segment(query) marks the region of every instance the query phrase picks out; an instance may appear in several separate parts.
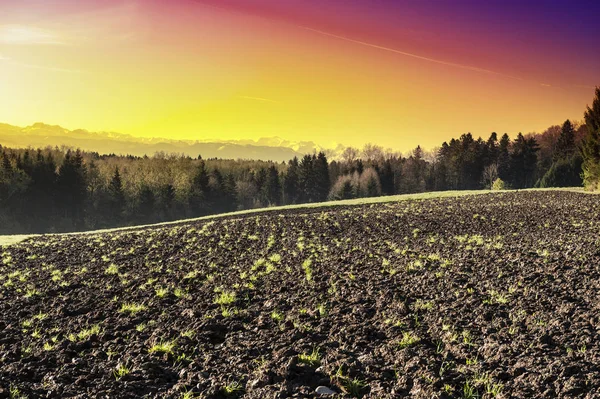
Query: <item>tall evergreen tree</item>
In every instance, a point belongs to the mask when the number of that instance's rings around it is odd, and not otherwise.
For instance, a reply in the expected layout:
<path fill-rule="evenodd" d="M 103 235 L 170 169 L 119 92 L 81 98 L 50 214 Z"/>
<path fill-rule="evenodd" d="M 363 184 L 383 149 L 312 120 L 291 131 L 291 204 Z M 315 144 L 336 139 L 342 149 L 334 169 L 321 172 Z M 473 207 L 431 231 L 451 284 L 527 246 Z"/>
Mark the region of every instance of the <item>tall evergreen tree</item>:
<path fill-rule="evenodd" d="M 205 161 L 199 157 L 200 160 L 196 168 L 192 179 L 189 199 L 190 207 L 194 216 L 201 216 L 209 213 L 212 206 L 211 200 L 212 198 L 210 191 L 210 178 L 206 166 Z"/>
<path fill-rule="evenodd" d="M 155 197 L 154 193 L 149 185 L 143 182 L 138 195 L 137 201 L 136 212 L 135 217 L 138 223 L 151 223 L 155 221 Z"/>
<path fill-rule="evenodd" d="M 534 177 L 535 169 L 537 161 L 537 152 L 539 148 L 534 137 L 526 138 L 520 133 L 519 133 L 513 144 L 513 150 L 511 156 L 511 164 L 510 169 L 512 172 L 511 186 L 515 188 L 526 188 L 533 187 L 535 182 Z"/>
<path fill-rule="evenodd" d="M 299 180 L 300 202 L 313 202 L 315 199 L 315 190 L 314 167 L 314 160 L 313 156 L 309 155 L 305 155 L 302 159 L 299 165 Z"/>
<path fill-rule="evenodd" d="M 329 171 L 328 161 L 326 156 L 323 152 L 319 152 L 318 156 L 314 162 L 314 178 L 315 200 L 321 202 L 326 200 L 328 195 L 331 188 L 331 184 L 330 180 Z"/>
<path fill-rule="evenodd" d="M 554 155 L 554 160 L 566 159 L 570 157 L 574 154 L 576 150 L 575 141 L 575 130 L 570 120 L 566 120 L 562 126 L 560 135 L 557 141 L 556 147 Z"/>
<path fill-rule="evenodd" d="M 298 202 L 299 198 L 299 163 L 297 157 L 295 157 L 289 162 L 287 171 L 284 176 L 283 186 L 284 198 L 284 204 L 294 204 Z"/>
<path fill-rule="evenodd" d="M 600 178 L 600 86 L 595 89 L 595 97 L 591 107 L 588 106 L 584 116 L 587 127 L 587 133 L 584 138 L 582 147 L 583 161 L 583 173 L 584 185 L 590 189 L 597 189 Z"/>
<path fill-rule="evenodd" d="M 506 182 L 510 179 L 510 147 L 511 143 L 508 134 L 504 133 L 501 138 L 499 142 L 498 149 L 498 156 L 497 160 L 498 166 L 498 177 L 502 180 Z"/>
<path fill-rule="evenodd" d="M 392 163 L 390 159 L 386 159 L 383 165 L 383 167 L 378 170 L 381 184 L 382 195 L 394 195 L 394 174 L 392 168 Z"/>
<path fill-rule="evenodd" d="M 277 205 L 281 204 L 282 191 L 281 190 L 281 185 L 277 168 L 272 164 L 268 169 L 265 183 L 263 187 L 263 195 L 266 200 L 268 205 Z"/>
<path fill-rule="evenodd" d="M 115 170 L 109 183 L 107 189 L 107 195 L 105 207 L 106 217 L 113 225 L 117 225 L 121 223 L 123 219 L 125 207 L 125 197 L 121 175 L 118 167 L 115 167 Z"/>
<path fill-rule="evenodd" d="M 68 150 L 61 166 L 60 166 L 57 180 L 60 202 L 61 212 L 67 223 L 71 223 L 76 230 L 84 228 L 84 215 L 87 191 L 86 178 L 86 170 L 80 150 L 77 150 L 73 155 L 72 151 Z"/>

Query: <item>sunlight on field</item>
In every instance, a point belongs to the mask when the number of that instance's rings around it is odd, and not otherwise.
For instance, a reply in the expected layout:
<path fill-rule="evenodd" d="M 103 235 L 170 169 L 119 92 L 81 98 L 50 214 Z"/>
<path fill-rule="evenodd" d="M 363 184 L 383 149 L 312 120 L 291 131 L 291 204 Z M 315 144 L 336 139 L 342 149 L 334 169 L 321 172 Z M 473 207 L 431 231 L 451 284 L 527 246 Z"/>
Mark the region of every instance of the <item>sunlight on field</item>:
<path fill-rule="evenodd" d="M 156 226 L 165 226 L 195 221 L 207 220 L 225 217 L 246 215 L 258 213 L 285 210 L 303 209 L 322 208 L 340 206 L 366 205 L 370 204 L 385 203 L 400 201 L 433 199 L 437 198 L 456 197 L 472 195 L 478 195 L 495 193 L 495 191 L 487 190 L 467 190 L 465 191 L 453 191 L 431 192 L 412 194 L 404 194 L 400 195 L 363 198 L 315 203 L 291 205 L 245 210 L 214 215 L 210 215 L 197 218 L 179 220 L 155 224 L 122 227 L 118 228 L 78 232 L 68 233 L 63 233 L 64 235 L 81 234 L 90 234 L 137 229 Z M 39 236 L 35 234 L 30 235 L 0 235 L 0 246 L 6 246 L 21 242 L 29 238 Z M 585 191 L 581 188 L 568 188 L 535 189 L 515 190 L 518 191 L 553 191 L 551 190 L 583 192 L 591 194 L 595 193 Z"/>

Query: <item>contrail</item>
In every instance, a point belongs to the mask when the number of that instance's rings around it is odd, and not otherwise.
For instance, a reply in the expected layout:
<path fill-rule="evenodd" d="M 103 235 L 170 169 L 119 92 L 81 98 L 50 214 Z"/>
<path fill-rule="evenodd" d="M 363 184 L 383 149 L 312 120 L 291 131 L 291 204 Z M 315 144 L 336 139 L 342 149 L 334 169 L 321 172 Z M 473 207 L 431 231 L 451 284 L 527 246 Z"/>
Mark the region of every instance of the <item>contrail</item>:
<path fill-rule="evenodd" d="M 532 83 L 543 87 L 556 88 L 595 88 L 591 86 L 574 84 L 555 85 L 511 75 L 496 71 L 464 64 L 456 63 L 451 62 L 407 52 L 396 49 L 367 42 L 335 34 L 301 25 L 289 24 L 288 25 L 313 32 L 322 35 L 381 50 L 429 62 L 475 72 L 488 74 L 524 82 Z M 272 19 L 242 11 L 209 4 L 202 0 L 187 0 L 192 2 L 223 11 L 240 15 L 249 15 L 267 20 L 272 20 Z"/>
<path fill-rule="evenodd" d="M 426 57 L 392 48 L 358 40 L 334 34 L 327 32 L 304 26 L 298 26 L 301 28 L 323 35 L 358 44 L 369 47 L 394 53 L 430 62 L 453 67 L 464 69 L 472 71 L 496 75 L 510 78 L 518 80 L 524 80 L 521 78 L 486 69 L 462 64 L 449 62 L 437 59 Z"/>

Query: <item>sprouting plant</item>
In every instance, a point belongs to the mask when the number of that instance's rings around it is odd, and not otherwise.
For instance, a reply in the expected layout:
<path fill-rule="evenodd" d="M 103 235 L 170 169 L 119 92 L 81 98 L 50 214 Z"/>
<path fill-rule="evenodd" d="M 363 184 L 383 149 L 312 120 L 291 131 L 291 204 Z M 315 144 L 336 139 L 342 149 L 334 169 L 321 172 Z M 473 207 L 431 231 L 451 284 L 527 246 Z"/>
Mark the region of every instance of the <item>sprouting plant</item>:
<path fill-rule="evenodd" d="M 322 303 L 317 307 L 317 311 L 318 311 L 320 317 L 324 317 L 327 316 L 327 309 L 326 305 Z"/>
<path fill-rule="evenodd" d="M 237 308 L 233 307 L 222 307 L 221 312 L 222 316 L 226 318 L 233 316 L 231 315 L 235 315 L 239 312 Z"/>
<path fill-rule="evenodd" d="M 45 344 L 44 342 L 43 349 L 46 351 L 50 351 L 54 349 L 54 345 L 52 343 L 48 342 L 46 342 Z"/>
<path fill-rule="evenodd" d="M 187 390 L 183 392 L 182 392 L 178 399 L 193 399 L 201 397 L 193 393 L 193 391 Z"/>
<path fill-rule="evenodd" d="M 9 388 L 9 395 L 10 399 L 26 399 L 29 397 L 20 392 L 19 388 L 15 385 L 13 385 L 11 384 Z"/>
<path fill-rule="evenodd" d="M 77 334 L 77 338 L 80 340 L 85 340 L 94 335 L 98 335 L 100 332 L 100 326 L 97 324 L 87 329 L 82 330 Z"/>
<path fill-rule="evenodd" d="M 228 383 L 223 389 L 224 393 L 227 395 L 231 395 L 243 391 L 243 387 L 241 383 L 239 381 L 235 381 L 235 382 Z"/>
<path fill-rule="evenodd" d="M 158 287 L 155 291 L 157 297 L 162 298 L 164 297 L 168 294 L 169 290 L 168 288 Z"/>
<path fill-rule="evenodd" d="M 414 304 L 413 306 L 416 311 L 423 310 L 425 311 L 433 308 L 433 302 L 431 301 L 424 301 L 420 299 L 418 299 Z"/>
<path fill-rule="evenodd" d="M 436 340 L 436 354 L 442 354 L 445 346 L 443 341 L 442 340 L 438 340 L 437 342 Z"/>
<path fill-rule="evenodd" d="M 32 286 L 26 289 L 25 298 L 30 298 L 32 297 L 40 294 L 39 290 L 38 290 L 34 287 Z"/>
<path fill-rule="evenodd" d="M 184 277 L 183 276 L 184 280 L 189 280 L 194 279 L 198 276 L 199 272 L 196 270 L 195 270 L 188 272 Z"/>
<path fill-rule="evenodd" d="M 124 364 L 123 363 L 119 363 L 113 372 L 113 374 L 116 380 L 119 380 L 130 373 L 130 369 Z"/>
<path fill-rule="evenodd" d="M 439 373 L 438 373 L 440 378 L 442 378 L 445 373 L 450 370 L 454 367 L 454 363 L 450 361 L 443 361 L 441 365 L 440 366 Z"/>
<path fill-rule="evenodd" d="M 463 343 L 467 345 L 468 346 L 475 346 L 475 344 L 470 332 L 466 330 L 462 332 L 463 339 Z"/>
<path fill-rule="evenodd" d="M 491 383 L 492 381 L 491 377 L 489 373 L 479 372 L 475 372 L 472 379 L 475 385 L 479 386 L 483 385 L 487 385 Z"/>
<path fill-rule="evenodd" d="M 468 381 L 466 381 L 463 387 L 463 394 L 462 398 L 465 399 L 475 399 L 479 398 L 479 394 L 475 387 Z"/>
<path fill-rule="evenodd" d="M 355 398 L 361 397 L 364 389 L 368 386 L 365 381 L 355 378 L 353 379 L 347 378 L 344 383 L 344 387 L 347 393 L 351 396 Z"/>
<path fill-rule="evenodd" d="M 188 296 L 188 292 L 183 289 L 178 287 L 174 289 L 174 293 L 175 297 L 180 298 L 187 298 Z"/>
<path fill-rule="evenodd" d="M 450 395 L 454 392 L 454 388 L 450 385 L 449 384 L 445 384 L 443 388 L 443 392 L 449 395 Z"/>
<path fill-rule="evenodd" d="M 40 311 L 39 313 L 33 316 L 33 317 L 39 321 L 41 321 L 47 318 L 47 314 Z"/>
<path fill-rule="evenodd" d="M 128 313 L 133 315 L 148 308 L 144 305 L 142 304 L 128 303 L 123 303 L 119 311 L 122 313 Z"/>
<path fill-rule="evenodd" d="M 320 357 L 319 349 L 315 347 L 311 353 L 310 354 L 306 353 L 299 354 L 298 357 L 298 361 L 301 363 L 306 364 L 310 366 L 316 367 L 320 365 L 321 355 Z"/>
<path fill-rule="evenodd" d="M 236 301 L 236 293 L 232 291 L 222 291 L 216 298 L 214 302 L 214 303 L 222 306 L 226 306 L 232 304 Z"/>
<path fill-rule="evenodd" d="M 495 383 L 491 381 L 487 382 L 485 386 L 486 394 L 493 396 L 491 397 L 496 397 L 502 393 L 503 388 L 503 384 L 499 383 Z"/>
<path fill-rule="evenodd" d="M 138 324 L 135 328 L 137 332 L 142 332 L 146 329 L 147 325 L 145 323 L 142 323 Z"/>
<path fill-rule="evenodd" d="M 401 339 L 398 344 L 401 348 L 405 348 L 413 345 L 419 342 L 420 342 L 420 338 L 411 332 L 403 332 L 402 338 Z"/>
<path fill-rule="evenodd" d="M 281 257 L 282 258 L 280 254 L 273 254 L 273 255 L 269 257 L 269 261 L 273 262 L 274 263 L 279 263 L 281 261 Z"/>
<path fill-rule="evenodd" d="M 311 281 L 313 277 L 313 271 L 311 267 L 312 265 L 312 261 L 311 259 L 307 259 L 303 262 L 302 267 L 305 273 L 306 279 L 307 281 Z"/>
<path fill-rule="evenodd" d="M 279 322 L 283 321 L 285 317 L 284 318 L 284 314 L 275 310 L 271 313 L 271 318 L 276 321 Z"/>
<path fill-rule="evenodd" d="M 189 329 L 189 330 L 182 331 L 180 335 L 183 337 L 192 338 L 196 335 L 194 334 L 196 334 L 194 330 Z"/>
<path fill-rule="evenodd" d="M 116 264 L 112 263 L 106 268 L 105 273 L 111 275 L 115 275 L 119 273 L 119 268 Z"/>
<path fill-rule="evenodd" d="M 466 365 L 475 365 L 479 363 L 477 356 L 470 358 L 466 358 L 465 361 Z"/>
<path fill-rule="evenodd" d="M 154 354 L 152 353 L 169 354 L 173 354 L 174 350 L 176 346 L 176 340 L 165 341 L 161 341 L 154 344 L 150 347 L 149 352 L 149 353 Z"/>

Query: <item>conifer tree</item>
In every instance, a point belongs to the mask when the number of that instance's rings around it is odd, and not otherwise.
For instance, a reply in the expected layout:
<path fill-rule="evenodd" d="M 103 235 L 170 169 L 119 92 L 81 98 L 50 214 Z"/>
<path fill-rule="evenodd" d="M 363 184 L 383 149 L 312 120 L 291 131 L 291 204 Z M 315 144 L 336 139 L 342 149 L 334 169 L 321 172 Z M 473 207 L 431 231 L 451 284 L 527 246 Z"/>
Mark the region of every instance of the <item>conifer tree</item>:
<path fill-rule="evenodd" d="M 559 160 L 568 158 L 573 155 L 576 149 L 575 144 L 575 130 L 570 120 L 566 120 L 562 126 L 560 135 L 556 145 L 556 149 L 554 155 L 554 160 Z"/>
<path fill-rule="evenodd" d="M 283 185 L 284 199 L 284 204 L 294 204 L 298 202 L 299 198 L 299 165 L 297 157 L 295 157 L 289 162 L 287 172 L 285 173 Z"/>
<path fill-rule="evenodd" d="M 587 127 L 587 133 L 584 138 L 582 147 L 583 161 L 583 175 L 584 185 L 589 189 L 597 189 L 600 178 L 600 86 L 595 89 L 595 97 L 591 107 L 588 106 L 585 115 L 585 120 Z"/>
<path fill-rule="evenodd" d="M 314 176 L 315 200 L 321 202 L 326 200 L 330 190 L 331 184 L 329 174 L 329 170 L 328 161 L 326 155 L 322 152 L 320 152 L 317 157 L 315 161 L 314 168 Z"/>

